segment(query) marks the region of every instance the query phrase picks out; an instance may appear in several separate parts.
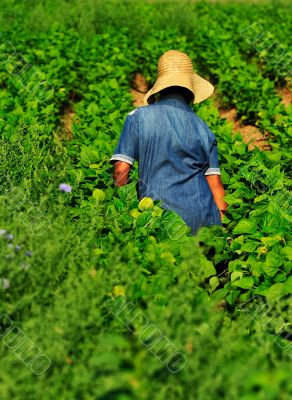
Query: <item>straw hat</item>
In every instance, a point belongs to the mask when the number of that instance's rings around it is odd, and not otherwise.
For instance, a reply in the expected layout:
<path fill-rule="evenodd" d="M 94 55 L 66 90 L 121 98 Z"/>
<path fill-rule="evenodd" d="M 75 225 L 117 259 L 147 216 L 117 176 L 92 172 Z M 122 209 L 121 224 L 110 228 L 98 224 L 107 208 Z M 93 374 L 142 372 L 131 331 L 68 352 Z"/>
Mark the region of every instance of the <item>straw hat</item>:
<path fill-rule="evenodd" d="M 156 100 L 154 94 L 158 93 L 161 90 L 171 86 L 180 86 L 189 89 L 194 95 L 194 99 L 193 103 L 198 103 L 208 98 L 213 93 L 214 89 L 213 85 L 211 83 L 204 79 L 194 72 L 192 62 L 188 55 L 180 51 L 174 50 L 170 50 L 165 53 L 159 58 L 158 65 L 158 76 L 154 85 L 147 93 L 144 97 L 144 104 L 147 105 L 152 103 Z"/>

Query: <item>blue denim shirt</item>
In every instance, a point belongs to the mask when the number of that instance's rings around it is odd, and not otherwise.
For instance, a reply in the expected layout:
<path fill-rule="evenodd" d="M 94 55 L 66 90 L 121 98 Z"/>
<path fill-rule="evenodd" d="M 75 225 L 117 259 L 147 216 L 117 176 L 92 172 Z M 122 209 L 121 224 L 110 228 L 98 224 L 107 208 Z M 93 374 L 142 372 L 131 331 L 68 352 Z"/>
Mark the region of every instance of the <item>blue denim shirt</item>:
<path fill-rule="evenodd" d="M 133 165 L 138 160 L 138 198 L 150 197 L 154 200 L 162 200 L 163 208 L 176 211 L 192 229 L 194 234 L 200 226 L 221 225 L 220 213 L 215 203 L 205 176 L 215 174 L 220 175 L 216 138 L 206 123 L 198 116 L 181 96 L 171 94 L 152 104 L 134 109 L 127 115 L 119 141 L 110 160 L 112 162 L 119 160 Z"/>

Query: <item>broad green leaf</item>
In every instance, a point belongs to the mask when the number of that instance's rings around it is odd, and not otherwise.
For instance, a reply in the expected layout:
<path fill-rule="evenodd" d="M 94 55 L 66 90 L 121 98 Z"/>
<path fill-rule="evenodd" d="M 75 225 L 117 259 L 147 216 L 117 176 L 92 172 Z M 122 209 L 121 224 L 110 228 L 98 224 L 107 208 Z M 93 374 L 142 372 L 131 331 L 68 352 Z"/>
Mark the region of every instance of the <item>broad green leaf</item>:
<path fill-rule="evenodd" d="M 83 146 L 82 145 L 80 158 L 81 164 L 88 166 L 88 164 L 91 164 L 96 162 L 99 161 L 100 155 L 99 153 L 94 147 L 90 146 Z"/>
<path fill-rule="evenodd" d="M 187 234 L 190 230 L 190 229 L 179 215 L 172 211 L 168 211 L 164 213 L 163 218 L 164 225 L 162 227 L 163 234 L 170 239 L 174 240 L 178 240 Z"/>
<path fill-rule="evenodd" d="M 266 194 L 263 194 L 259 196 L 254 199 L 254 203 L 256 203 L 260 202 L 269 198 L 270 197 Z"/>
<path fill-rule="evenodd" d="M 113 201 L 115 206 L 118 211 L 122 210 L 125 206 L 125 205 L 122 200 L 118 199 L 119 198 L 114 198 L 114 200 Z"/>
<path fill-rule="evenodd" d="M 291 243 L 288 243 L 286 247 L 284 248 L 282 248 L 281 252 L 284 256 L 288 258 L 288 260 L 292 260 L 292 248 Z"/>
<path fill-rule="evenodd" d="M 162 252 L 160 256 L 160 257 L 166 261 L 171 264 L 173 264 L 177 261 L 176 260 L 172 253 L 168 251 L 166 252 Z"/>
<path fill-rule="evenodd" d="M 227 302 L 231 305 L 233 305 L 240 294 L 242 292 L 239 290 L 234 290 L 228 294 L 226 298 Z"/>
<path fill-rule="evenodd" d="M 278 273 L 275 277 L 275 283 L 285 282 L 287 279 L 287 275 L 284 273 Z"/>
<path fill-rule="evenodd" d="M 118 296 L 123 296 L 124 298 L 125 294 L 125 290 L 124 286 L 120 285 L 117 285 L 113 287 L 113 293 L 115 297 Z"/>
<path fill-rule="evenodd" d="M 208 259 L 203 259 L 201 263 L 201 264 L 203 268 L 204 277 L 207 278 L 213 275 L 216 275 L 216 270 L 214 266 L 211 261 L 207 260 Z"/>
<path fill-rule="evenodd" d="M 259 244 L 258 242 L 254 241 L 248 241 L 242 245 L 241 249 L 244 253 L 245 252 L 251 253 L 255 251 Z"/>
<path fill-rule="evenodd" d="M 234 271 L 233 273 L 232 271 L 231 278 L 231 282 L 233 282 L 237 279 L 241 279 L 243 275 L 243 272 L 241 271 Z"/>
<path fill-rule="evenodd" d="M 262 237 L 261 240 L 263 244 L 269 247 L 270 247 L 279 242 L 279 241 L 283 241 L 283 237 L 282 237 L 279 235 L 273 235 L 275 236 Z"/>
<path fill-rule="evenodd" d="M 264 263 L 260 261 L 255 261 L 250 263 L 250 268 L 253 276 L 258 277 L 262 275 L 263 271 L 263 269 Z"/>
<path fill-rule="evenodd" d="M 226 171 L 222 170 L 221 173 L 221 177 L 223 185 L 224 184 L 228 184 L 230 180 L 230 176 Z"/>
<path fill-rule="evenodd" d="M 232 240 L 230 247 L 232 251 L 235 251 L 241 249 L 241 245 L 242 246 L 244 242 L 244 237 L 245 239 L 244 235 L 241 235 Z"/>
<path fill-rule="evenodd" d="M 139 217 L 141 213 L 136 207 L 135 209 L 131 209 L 130 211 L 130 215 L 134 218 L 135 218 L 135 219 Z"/>
<path fill-rule="evenodd" d="M 231 206 L 235 204 L 242 204 L 243 202 L 243 200 L 242 199 L 235 196 L 231 194 L 230 195 L 226 195 L 224 199 L 225 199 L 225 201 L 229 204 L 227 205 Z"/>
<path fill-rule="evenodd" d="M 288 276 L 290 277 L 284 282 L 284 289 L 285 293 L 290 294 L 292 294 L 292 276 Z"/>
<path fill-rule="evenodd" d="M 226 287 L 224 287 L 224 288 L 216 290 L 211 294 L 211 297 L 216 300 L 220 300 L 225 298 L 228 293 L 229 289 Z"/>
<path fill-rule="evenodd" d="M 269 233 L 273 234 L 279 232 L 280 227 L 281 223 L 278 217 L 279 216 L 274 215 L 271 213 L 267 213 L 264 217 L 264 219 L 262 227 L 262 231 L 269 234 Z"/>
<path fill-rule="evenodd" d="M 117 79 L 113 78 L 111 78 L 108 82 L 109 86 L 114 89 L 118 89 L 119 87 L 119 85 Z"/>
<path fill-rule="evenodd" d="M 144 211 L 154 207 L 154 205 L 153 200 L 149 197 L 143 197 L 145 198 L 141 199 L 138 205 L 138 207 L 140 211 Z"/>
<path fill-rule="evenodd" d="M 254 234 L 257 230 L 257 225 L 255 221 L 250 220 L 246 219 L 243 219 L 239 221 L 239 222 L 233 230 L 233 233 L 236 234 Z"/>
<path fill-rule="evenodd" d="M 219 284 L 219 280 L 217 276 L 214 276 L 210 278 L 209 283 L 211 287 L 211 293 L 217 288 Z"/>
<path fill-rule="evenodd" d="M 89 104 L 87 108 L 87 112 L 91 114 L 98 114 L 99 110 L 99 108 L 97 104 L 93 102 Z"/>
<path fill-rule="evenodd" d="M 270 300 L 276 300 L 283 296 L 285 293 L 284 283 L 277 283 L 268 288 L 268 289 L 265 294 L 266 297 Z"/>
<path fill-rule="evenodd" d="M 99 201 L 100 202 L 104 201 L 106 197 L 106 193 L 102 190 L 97 188 L 96 190 L 95 188 L 92 194 L 92 197 Z"/>
<path fill-rule="evenodd" d="M 251 289 L 253 287 L 254 283 L 254 279 L 251 277 L 244 277 L 243 279 L 237 280 L 232 283 L 233 286 L 235 286 L 239 287 L 243 289 Z"/>
<path fill-rule="evenodd" d="M 280 256 L 277 253 L 273 252 L 269 252 L 266 257 L 265 264 L 264 262 L 263 269 L 264 271 L 268 276 L 273 277 L 278 272 L 279 268 L 282 264 L 282 260 Z"/>
<path fill-rule="evenodd" d="M 239 260 L 241 259 L 237 259 L 229 262 L 228 267 L 229 272 L 233 272 L 243 268 L 247 269 L 248 265 L 247 261 Z"/>

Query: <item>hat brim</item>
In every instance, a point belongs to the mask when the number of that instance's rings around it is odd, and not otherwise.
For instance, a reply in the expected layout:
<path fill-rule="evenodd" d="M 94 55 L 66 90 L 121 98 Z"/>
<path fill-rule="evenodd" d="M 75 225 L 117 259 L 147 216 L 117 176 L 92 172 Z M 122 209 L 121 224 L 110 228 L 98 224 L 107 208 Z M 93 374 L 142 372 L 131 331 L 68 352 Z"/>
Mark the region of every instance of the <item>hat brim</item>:
<path fill-rule="evenodd" d="M 155 101 L 154 95 L 160 91 L 168 87 L 174 86 L 178 86 L 186 88 L 190 90 L 194 94 L 194 98 L 193 103 L 196 104 L 201 102 L 211 96 L 214 91 L 214 86 L 208 81 L 195 73 L 191 74 L 192 75 L 181 73 L 172 73 L 170 74 L 166 74 L 158 78 L 152 88 L 148 91 L 144 97 L 144 104 L 149 105 Z"/>

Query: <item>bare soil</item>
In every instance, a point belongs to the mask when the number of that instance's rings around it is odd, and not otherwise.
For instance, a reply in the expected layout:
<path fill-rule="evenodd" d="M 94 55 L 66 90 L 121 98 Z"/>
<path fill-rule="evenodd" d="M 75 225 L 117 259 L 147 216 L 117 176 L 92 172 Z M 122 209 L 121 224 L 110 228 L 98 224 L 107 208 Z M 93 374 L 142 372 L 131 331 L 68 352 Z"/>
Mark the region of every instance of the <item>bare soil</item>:
<path fill-rule="evenodd" d="M 232 108 L 227 110 L 219 109 L 220 116 L 228 121 L 233 123 L 233 134 L 240 133 L 245 143 L 248 144 L 248 150 L 252 150 L 256 147 L 263 151 L 267 151 L 271 150 L 271 147 L 267 141 L 267 139 L 269 136 L 268 132 L 262 133 L 256 126 L 250 125 L 243 125 L 237 118 L 237 113 L 236 108 Z"/>
<path fill-rule="evenodd" d="M 134 79 L 132 83 L 132 89 L 130 90 L 133 97 L 133 105 L 136 107 L 144 106 L 144 97 L 148 90 L 148 85 L 146 80 L 142 74 L 140 73 L 136 73 Z"/>
<path fill-rule="evenodd" d="M 64 109 L 64 112 L 61 118 L 61 124 L 62 138 L 66 140 L 69 140 L 73 138 L 73 131 L 72 131 L 74 116 L 75 118 L 75 113 L 72 107 L 70 106 L 69 106 Z"/>
<path fill-rule="evenodd" d="M 287 107 L 292 104 L 292 93 L 290 88 L 289 86 L 284 88 L 278 89 L 277 90 L 278 95 L 282 98 L 282 103 L 283 103 L 285 107 Z"/>
<path fill-rule="evenodd" d="M 271 150 L 271 147 L 267 141 L 269 134 L 268 132 L 263 133 L 256 127 L 252 125 L 247 125 L 241 124 L 240 120 L 237 119 L 236 114 L 236 109 L 234 108 L 227 110 L 220 109 L 220 105 L 219 107 L 220 117 L 227 119 L 228 122 L 233 122 L 233 133 L 240 132 L 243 138 L 244 142 L 248 144 L 248 148 L 251 150 L 257 146 L 260 150 Z M 287 108 L 292 102 L 292 93 L 289 86 L 288 87 L 277 89 L 277 93 L 281 97 L 281 101 Z"/>

